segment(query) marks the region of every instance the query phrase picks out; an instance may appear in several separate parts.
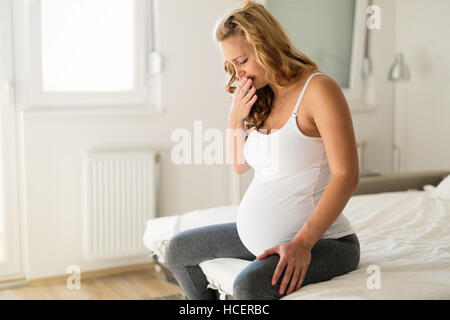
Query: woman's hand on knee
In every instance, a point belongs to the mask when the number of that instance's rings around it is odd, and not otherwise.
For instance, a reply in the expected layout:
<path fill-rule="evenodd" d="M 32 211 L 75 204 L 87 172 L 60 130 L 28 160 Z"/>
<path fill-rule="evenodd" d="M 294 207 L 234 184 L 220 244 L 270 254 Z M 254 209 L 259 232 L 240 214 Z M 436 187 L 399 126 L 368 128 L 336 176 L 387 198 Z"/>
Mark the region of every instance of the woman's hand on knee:
<path fill-rule="evenodd" d="M 274 254 L 279 254 L 280 258 L 272 279 L 272 286 L 276 285 L 284 270 L 284 275 L 279 289 L 280 294 L 284 294 L 289 283 L 289 287 L 285 294 L 289 294 L 296 290 L 300 289 L 304 279 L 311 260 L 311 250 L 307 247 L 302 245 L 297 242 L 291 242 L 293 241 L 281 244 L 266 250 L 262 254 L 257 257 L 260 260 Z"/>

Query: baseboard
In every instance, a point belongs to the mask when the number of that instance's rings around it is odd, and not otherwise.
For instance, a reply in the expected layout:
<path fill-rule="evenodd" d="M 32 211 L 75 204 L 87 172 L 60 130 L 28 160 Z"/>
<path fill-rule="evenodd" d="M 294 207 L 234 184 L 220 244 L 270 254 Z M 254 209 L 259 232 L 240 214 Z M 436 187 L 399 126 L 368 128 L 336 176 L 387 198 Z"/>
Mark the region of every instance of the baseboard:
<path fill-rule="evenodd" d="M 21 279 L 14 279 L 0 282 L 0 290 L 11 289 L 13 288 L 24 287 L 28 285 L 28 281 L 23 278 Z"/>

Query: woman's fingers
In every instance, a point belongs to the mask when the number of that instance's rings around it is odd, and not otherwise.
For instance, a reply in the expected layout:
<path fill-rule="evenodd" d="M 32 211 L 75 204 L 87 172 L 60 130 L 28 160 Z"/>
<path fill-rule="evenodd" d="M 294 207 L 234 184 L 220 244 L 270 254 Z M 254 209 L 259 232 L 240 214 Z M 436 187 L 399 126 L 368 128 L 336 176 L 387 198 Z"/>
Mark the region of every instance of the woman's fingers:
<path fill-rule="evenodd" d="M 248 91 L 243 98 L 244 101 L 247 102 L 252 98 L 256 90 L 256 88 L 252 86 Z"/>
<path fill-rule="evenodd" d="M 287 264 L 285 260 L 281 258 L 280 259 L 276 268 L 273 275 L 272 281 L 272 285 L 275 286 L 278 282 Z"/>
<path fill-rule="evenodd" d="M 256 101 L 257 99 L 257 95 L 254 95 L 246 104 L 246 108 L 247 108 L 249 112 L 251 108 Z"/>
<path fill-rule="evenodd" d="M 240 93 L 241 97 L 245 97 L 247 93 L 252 81 L 251 80 L 251 79 L 246 78 L 242 88 L 241 89 Z"/>
<path fill-rule="evenodd" d="M 301 273 L 301 269 L 300 267 L 296 267 L 290 282 L 289 287 L 286 293 L 286 294 L 290 294 L 292 292 L 296 289 L 296 285 L 298 284 Z"/>
<path fill-rule="evenodd" d="M 280 291 L 279 289 L 280 294 L 284 294 L 287 286 L 291 279 L 294 268 L 292 264 L 288 264 L 285 271 L 280 287 Z"/>
<path fill-rule="evenodd" d="M 239 83 L 236 89 L 237 94 L 240 95 L 243 87 L 245 85 L 246 81 L 249 78 L 245 78 L 240 81 L 239 82 Z"/>
<path fill-rule="evenodd" d="M 243 78 L 239 83 L 232 97 L 233 101 L 232 107 L 233 117 L 240 120 L 245 119 L 248 115 L 253 105 L 256 101 L 257 97 L 255 94 L 256 88 L 252 87 L 249 91 L 249 87 L 251 86 L 252 80 L 248 78 Z"/>
<path fill-rule="evenodd" d="M 265 258 L 266 257 L 274 254 L 277 253 L 276 248 L 277 247 L 272 247 L 272 248 L 265 250 L 261 255 L 257 256 L 257 259 L 261 259 L 260 260 Z"/>
<path fill-rule="evenodd" d="M 303 283 L 308 268 L 302 268 L 301 273 L 299 278 L 298 283 L 296 286 L 296 290 L 300 289 L 300 288 Z"/>

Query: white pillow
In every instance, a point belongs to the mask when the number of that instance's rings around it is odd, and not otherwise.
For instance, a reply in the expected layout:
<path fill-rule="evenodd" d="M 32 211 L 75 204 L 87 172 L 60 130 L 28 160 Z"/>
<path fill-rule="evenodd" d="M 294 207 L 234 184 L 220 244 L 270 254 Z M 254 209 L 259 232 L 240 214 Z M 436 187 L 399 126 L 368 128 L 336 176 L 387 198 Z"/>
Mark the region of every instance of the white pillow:
<path fill-rule="evenodd" d="M 432 192 L 433 196 L 438 198 L 446 200 L 450 200 L 450 175 L 448 175 L 445 179 L 441 181 L 438 185 Z"/>

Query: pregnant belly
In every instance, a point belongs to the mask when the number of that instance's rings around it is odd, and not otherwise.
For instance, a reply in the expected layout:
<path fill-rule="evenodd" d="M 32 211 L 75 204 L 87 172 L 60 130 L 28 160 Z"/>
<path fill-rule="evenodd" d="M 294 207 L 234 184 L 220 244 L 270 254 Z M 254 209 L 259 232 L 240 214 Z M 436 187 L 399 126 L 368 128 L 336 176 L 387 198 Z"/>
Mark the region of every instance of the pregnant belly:
<path fill-rule="evenodd" d="M 239 206 L 237 217 L 237 228 L 241 240 L 248 250 L 257 256 L 266 250 L 278 244 L 292 240 L 307 220 L 313 210 L 313 202 L 311 197 L 305 194 L 304 190 L 291 191 L 279 189 L 273 184 L 256 184 L 252 183 L 247 190 Z"/>

